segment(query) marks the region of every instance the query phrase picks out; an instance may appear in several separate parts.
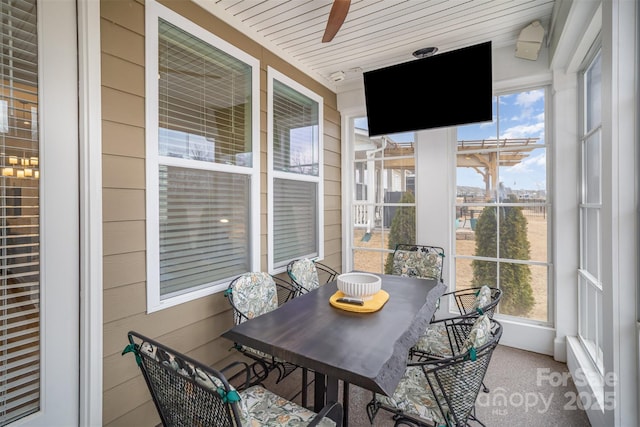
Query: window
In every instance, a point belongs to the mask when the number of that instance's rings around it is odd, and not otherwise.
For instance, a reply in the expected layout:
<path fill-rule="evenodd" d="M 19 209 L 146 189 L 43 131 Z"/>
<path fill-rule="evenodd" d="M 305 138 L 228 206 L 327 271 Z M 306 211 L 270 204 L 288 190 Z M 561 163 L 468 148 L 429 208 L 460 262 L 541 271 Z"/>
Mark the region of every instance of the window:
<path fill-rule="evenodd" d="M 549 235 L 550 200 L 547 196 L 549 185 L 547 178 L 547 145 L 545 141 L 545 88 L 494 97 L 494 121 L 458 127 L 455 218 L 455 276 L 457 289 L 485 284 L 501 288 L 504 293 L 498 310 L 502 314 L 547 324 L 551 322 L 549 279 L 550 264 Z"/>
<path fill-rule="evenodd" d="M 41 409 L 41 339 L 40 253 L 41 249 L 40 226 L 40 141 L 38 134 L 31 129 L 37 129 L 37 117 L 34 113 L 39 106 L 38 15 L 35 1 L 3 2 L 0 11 L 0 116 L 0 159 L 1 165 L 0 202 L 0 283 L 2 291 L 0 302 L 2 321 L 0 328 L 0 340 L 2 344 L 2 362 L 0 366 L 0 375 L 3 379 L 2 387 L 0 425 L 6 425 Z"/>
<path fill-rule="evenodd" d="M 259 210 L 259 168 L 256 123 L 258 119 L 257 90 L 258 61 L 231 46 L 187 20 L 154 2 L 147 2 L 146 68 L 147 72 L 147 210 L 148 310 L 152 311 L 187 301 L 224 289 L 227 282 L 240 274 L 257 268 L 259 264 L 258 218 Z"/>
<path fill-rule="evenodd" d="M 580 115 L 582 123 L 580 137 L 581 151 L 580 210 L 580 264 L 578 272 L 579 318 L 579 338 L 596 366 L 603 372 L 602 348 L 603 343 L 602 328 L 602 296 L 603 292 L 601 277 L 601 224 L 602 200 L 601 196 L 602 180 L 602 152 L 601 89 L 602 65 L 600 52 L 598 52 L 589 63 L 581 76 L 581 91 L 583 99 L 583 107 Z"/>
<path fill-rule="evenodd" d="M 392 265 L 392 253 L 398 243 L 416 243 L 416 208 L 415 132 L 403 133 L 369 138 L 366 118 L 354 118 L 353 123 L 352 150 L 350 154 L 352 163 L 351 176 L 352 188 L 350 229 L 353 265 L 354 270 L 367 271 L 377 273 L 391 273 Z"/>
<path fill-rule="evenodd" d="M 303 257 L 322 259 L 324 255 L 323 214 L 324 210 L 323 199 L 323 102 L 322 98 L 273 69 L 268 68 L 268 134 L 269 148 L 268 157 L 269 179 L 268 193 L 269 201 L 269 272 L 282 272 L 290 261 Z"/>

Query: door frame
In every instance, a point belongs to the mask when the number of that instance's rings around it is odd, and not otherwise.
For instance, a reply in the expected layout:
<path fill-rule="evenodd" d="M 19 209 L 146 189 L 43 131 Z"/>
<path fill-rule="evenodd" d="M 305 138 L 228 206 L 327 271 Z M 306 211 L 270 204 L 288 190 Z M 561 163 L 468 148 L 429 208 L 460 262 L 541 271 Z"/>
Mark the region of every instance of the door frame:
<path fill-rule="evenodd" d="M 22 425 L 50 425 L 57 422 L 65 425 L 102 426 L 103 369 L 102 202 L 101 76 L 100 2 L 91 0 L 60 0 L 56 2 L 37 0 L 39 56 L 39 96 L 45 102 L 51 98 L 56 105 L 52 112 L 44 111 L 41 115 L 42 178 L 41 182 L 42 286 L 47 303 L 52 297 L 52 304 L 43 306 L 41 339 L 42 343 L 42 406 L 40 411 L 16 422 Z M 65 341 L 54 337 L 48 324 L 77 332 L 66 334 Z M 71 242 L 72 251 L 59 251 L 58 242 Z M 70 402 L 66 407 L 60 402 Z M 46 49 L 48 43 L 54 49 Z M 56 287 L 54 293 L 48 289 Z"/>
<path fill-rule="evenodd" d="M 31 426 L 44 426 L 53 424 L 72 425 L 79 423 L 79 366 L 81 357 L 79 352 L 80 304 L 79 192 L 78 157 L 79 144 L 78 125 L 79 116 L 78 93 L 77 13 L 75 0 L 65 0 L 54 3 L 40 0 L 36 3 L 38 59 L 38 122 L 40 168 L 39 191 L 40 281 L 40 406 L 37 412 L 17 420 L 16 424 Z"/>
<path fill-rule="evenodd" d="M 89 0 L 77 0 L 77 15 L 79 88 L 79 159 L 80 223 L 80 355 L 79 426 L 102 426 L 103 375 L 103 244 L 102 189 L 101 65 L 100 2 Z"/>

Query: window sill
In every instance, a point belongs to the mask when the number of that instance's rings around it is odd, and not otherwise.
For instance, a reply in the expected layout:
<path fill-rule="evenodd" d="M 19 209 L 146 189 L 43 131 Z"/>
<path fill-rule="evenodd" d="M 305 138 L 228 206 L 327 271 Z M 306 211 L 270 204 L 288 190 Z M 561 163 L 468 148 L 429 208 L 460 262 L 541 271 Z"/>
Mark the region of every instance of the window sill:
<path fill-rule="evenodd" d="M 567 365 L 578 393 L 580 399 L 590 421 L 592 426 L 605 425 L 604 412 L 605 403 L 609 406 L 615 402 L 604 401 L 604 378 L 593 363 L 577 337 L 571 337 L 567 336 Z"/>

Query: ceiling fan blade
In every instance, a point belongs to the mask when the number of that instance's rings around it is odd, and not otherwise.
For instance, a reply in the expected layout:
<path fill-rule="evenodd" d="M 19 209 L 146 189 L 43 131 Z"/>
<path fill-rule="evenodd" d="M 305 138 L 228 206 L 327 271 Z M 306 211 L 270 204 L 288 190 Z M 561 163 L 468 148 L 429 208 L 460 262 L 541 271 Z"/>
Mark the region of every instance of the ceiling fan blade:
<path fill-rule="evenodd" d="M 324 34 L 322 40 L 323 43 L 330 42 L 335 36 L 345 20 L 350 6 L 351 0 L 334 0 L 329 16 Z"/>

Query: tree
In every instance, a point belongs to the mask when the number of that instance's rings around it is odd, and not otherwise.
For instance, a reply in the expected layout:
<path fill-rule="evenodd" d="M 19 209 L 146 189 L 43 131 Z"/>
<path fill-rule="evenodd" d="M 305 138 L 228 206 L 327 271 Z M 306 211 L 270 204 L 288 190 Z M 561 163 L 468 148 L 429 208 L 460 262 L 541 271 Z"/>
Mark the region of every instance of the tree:
<path fill-rule="evenodd" d="M 415 206 L 399 206 L 392 221 L 388 238 L 388 248 L 394 250 L 397 244 L 401 243 L 406 244 L 415 244 L 415 226 L 416 222 L 415 217 Z M 414 204 L 416 200 L 412 192 L 405 192 L 399 201 L 400 204 Z M 387 257 L 384 270 L 385 274 L 391 274 L 393 269 L 393 253 L 390 253 Z"/>
<path fill-rule="evenodd" d="M 497 266 L 500 265 L 500 280 L 499 285 L 503 292 L 503 296 L 500 303 L 500 313 L 518 316 L 526 316 L 532 309 L 535 301 L 531 284 L 531 273 L 529 265 L 505 262 L 496 263 L 492 261 L 473 260 L 472 264 L 473 270 L 473 286 L 480 286 L 487 284 L 494 287 L 497 282 Z M 527 221 L 522 212 L 522 208 L 514 206 L 500 207 L 499 246 L 499 254 L 501 259 L 529 260 L 530 256 L 530 244 L 527 237 Z M 498 246 L 496 239 L 497 233 L 496 208 L 492 207 L 486 207 L 478 219 L 475 232 L 476 242 L 476 256 L 496 258 Z"/>

